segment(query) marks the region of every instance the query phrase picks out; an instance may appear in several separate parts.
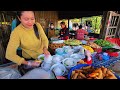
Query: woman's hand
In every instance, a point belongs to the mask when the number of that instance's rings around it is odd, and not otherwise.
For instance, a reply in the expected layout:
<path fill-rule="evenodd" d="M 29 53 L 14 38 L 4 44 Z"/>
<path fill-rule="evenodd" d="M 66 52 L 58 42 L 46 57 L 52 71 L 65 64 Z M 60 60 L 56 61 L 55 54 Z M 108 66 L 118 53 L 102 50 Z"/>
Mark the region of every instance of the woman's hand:
<path fill-rule="evenodd" d="M 48 48 L 44 48 L 43 51 L 43 52 L 45 55 L 46 56 L 50 55 L 50 52 L 46 49 Z"/>
<path fill-rule="evenodd" d="M 33 67 L 39 67 L 40 66 L 40 62 L 32 61 L 33 62 L 29 61 L 28 62 L 28 66 Z"/>

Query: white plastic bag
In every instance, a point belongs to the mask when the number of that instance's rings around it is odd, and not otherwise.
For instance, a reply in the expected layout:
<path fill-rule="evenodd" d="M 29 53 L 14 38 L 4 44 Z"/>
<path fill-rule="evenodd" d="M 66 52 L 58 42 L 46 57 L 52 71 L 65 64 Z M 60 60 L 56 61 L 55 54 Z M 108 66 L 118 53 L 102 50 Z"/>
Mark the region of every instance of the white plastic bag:
<path fill-rule="evenodd" d="M 56 79 L 55 75 L 50 71 L 45 71 L 44 69 L 38 68 L 36 68 L 28 72 L 20 78 L 18 79 Z"/>
<path fill-rule="evenodd" d="M 59 48 L 55 49 L 56 54 L 59 55 L 63 55 L 64 53 L 64 49 L 62 48 Z"/>
<path fill-rule="evenodd" d="M 44 58 L 44 62 L 48 63 L 52 63 L 52 56 L 50 54 L 49 56 L 45 56 Z"/>
<path fill-rule="evenodd" d="M 61 63 L 64 58 L 62 56 L 58 55 L 53 55 L 53 59 L 52 60 L 53 64 L 60 63 Z"/>
<path fill-rule="evenodd" d="M 51 67 L 50 71 L 54 72 L 56 76 L 61 76 L 65 75 L 66 71 L 66 69 L 64 65 L 62 64 L 57 63 L 59 64 L 55 64 Z"/>
<path fill-rule="evenodd" d="M 0 79 L 17 79 L 21 77 L 21 76 L 20 72 L 16 69 L 11 68 L 7 67 L 4 67 L 0 68 Z"/>
<path fill-rule="evenodd" d="M 52 63 L 48 63 L 44 62 L 41 64 L 41 68 L 47 71 L 49 71 L 52 65 Z"/>

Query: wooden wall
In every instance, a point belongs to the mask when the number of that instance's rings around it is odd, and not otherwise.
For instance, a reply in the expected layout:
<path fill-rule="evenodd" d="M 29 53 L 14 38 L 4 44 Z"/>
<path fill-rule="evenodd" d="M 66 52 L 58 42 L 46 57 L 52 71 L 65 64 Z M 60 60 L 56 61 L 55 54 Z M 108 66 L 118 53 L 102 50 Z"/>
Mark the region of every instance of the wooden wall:
<path fill-rule="evenodd" d="M 35 15 L 36 21 L 40 23 L 45 31 L 48 26 L 49 24 L 49 22 L 53 22 L 56 28 L 58 19 L 58 15 L 57 11 L 35 11 Z"/>

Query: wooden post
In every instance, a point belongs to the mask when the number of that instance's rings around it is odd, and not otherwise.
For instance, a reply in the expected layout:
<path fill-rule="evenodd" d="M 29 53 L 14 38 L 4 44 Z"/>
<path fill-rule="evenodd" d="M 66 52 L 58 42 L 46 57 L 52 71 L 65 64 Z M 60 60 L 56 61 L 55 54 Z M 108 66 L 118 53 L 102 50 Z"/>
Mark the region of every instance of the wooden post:
<path fill-rule="evenodd" d="M 102 27 L 100 30 L 100 33 L 99 38 L 104 39 L 105 38 L 106 30 L 106 26 L 108 22 L 109 16 L 110 13 L 108 11 L 104 11 L 103 14 L 101 23 Z"/>

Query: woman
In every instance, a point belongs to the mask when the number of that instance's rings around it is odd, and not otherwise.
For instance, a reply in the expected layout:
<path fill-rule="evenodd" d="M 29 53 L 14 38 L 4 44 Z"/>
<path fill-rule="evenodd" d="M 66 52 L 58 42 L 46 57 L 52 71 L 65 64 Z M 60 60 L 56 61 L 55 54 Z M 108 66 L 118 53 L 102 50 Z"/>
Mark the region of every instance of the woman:
<path fill-rule="evenodd" d="M 84 35 L 88 35 L 88 32 L 86 30 L 82 29 L 82 25 L 80 25 L 78 30 L 76 32 L 76 39 L 79 40 L 84 40 Z"/>
<path fill-rule="evenodd" d="M 43 53 L 46 55 L 49 55 L 50 54 L 48 50 L 48 40 L 45 34 L 43 29 L 39 23 L 35 22 L 35 18 L 34 13 L 33 11 L 22 11 L 18 12 L 18 18 L 20 22 L 20 24 L 12 31 L 9 42 L 7 47 L 6 54 L 6 58 L 9 60 L 13 61 L 13 62 L 18 64 L 20 67 L 21 68 L 25 70 L 24 66 L 36 67 L 40 65 L 40 62 L 36 62 L 35 59 L 37 59 L 38 56 Z M 22 57 L 18 55 L 17 54 L 16 52 L 18 47 L 20 47 L 22 50 Z M 34 60 L 31 62 L 27 60 L 29 60 Z"/>
<path fill-rule="evenodd" d="M 69 39 L 69 29 L 66 27 L 65 22 L 61 22 L 60 24 L 62 29 L 61 29 L 58 37 L 62 40 L 66 40 Z"/>
<path fill-rule="evenodd" d="M 51 40 L 52 37 L 56 37 L 55 32 L 54 24 L 52 23 L 50 23 L 50 25 L 48 29 L 47 30 L 46 34 L 49 40 Z"/>

